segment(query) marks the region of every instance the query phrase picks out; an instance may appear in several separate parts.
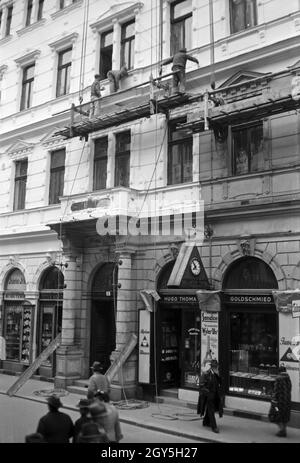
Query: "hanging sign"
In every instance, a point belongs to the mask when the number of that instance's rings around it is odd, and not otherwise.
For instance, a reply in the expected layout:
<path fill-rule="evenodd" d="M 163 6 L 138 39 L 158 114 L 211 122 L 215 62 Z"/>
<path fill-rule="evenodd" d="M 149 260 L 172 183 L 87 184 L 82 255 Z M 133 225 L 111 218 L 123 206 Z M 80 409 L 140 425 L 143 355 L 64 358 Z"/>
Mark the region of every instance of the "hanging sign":
<path fill-rule="evenodd" d="M 150 384 L 150 329 L 151 313 L 147 310 L 141 310 L 139 313 L 139 338 L 138 342 L 139 348 L 139 383 Z"/>

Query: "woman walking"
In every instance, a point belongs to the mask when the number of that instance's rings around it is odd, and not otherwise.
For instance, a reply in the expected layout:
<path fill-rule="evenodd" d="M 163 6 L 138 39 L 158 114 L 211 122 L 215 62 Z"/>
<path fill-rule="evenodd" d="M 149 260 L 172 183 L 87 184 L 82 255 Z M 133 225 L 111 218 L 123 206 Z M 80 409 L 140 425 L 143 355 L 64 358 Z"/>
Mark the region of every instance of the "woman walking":
<path fill-rule="evenodd" d="M 290 419 L 291 405 L 291 381 L 289 376 L 286 370 L 285 366 L 280 366 L 278 370 L 278 374 L 275 380 L 273 392 L 271 402 L 271 410 L 275 410 L 274 418 L 271 420 L 278 425 L 279 429 L 278 433 L 276 435 L 279 437 L 287 437 L 286 429 L 287 425 Z"/>

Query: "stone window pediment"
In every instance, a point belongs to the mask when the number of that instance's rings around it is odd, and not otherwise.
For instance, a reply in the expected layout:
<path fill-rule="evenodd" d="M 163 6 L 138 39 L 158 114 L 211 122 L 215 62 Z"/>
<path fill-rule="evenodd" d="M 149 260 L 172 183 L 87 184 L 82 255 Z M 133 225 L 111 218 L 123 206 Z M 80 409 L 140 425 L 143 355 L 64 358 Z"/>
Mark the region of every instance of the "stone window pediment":
<path fill-rule="evenodd" d="M 124 22 L 130 19 L 136 15 L 136 11 L 141 9 L 145 5 L 141 2 L 125 2 L 117 5 L 117 3 L 113 5 L 97 19 L 98 20 L 89 26 L 94 30 L 102 30 L 116 20 L 120 22 Z"/>
<path fill-rule="evenodd" d="M 53 149 L 53 148 L 57 149 L 61 148 L 65 148 L 68 142 L 66 139 L 60 136 L 55 136 L 55 133 L 60 129 L 57 127 L 42 138 L 40 142 L 43 147 L 49 149 Z"/>
<path fill-rule="evenodd" d="M 36 61 L 36 60 L 40 55 L 40 50 L 35 50 L 31 52 L 26 54 L 19 58 L 15 59 L 15 61 L 18 67 L 23 67 Z"/>
<path fill-rule="evenodd" d="M 73 45 L 78 37 L 79 33 L 75 32 L 64 36 L 57 40 L 49 44 L 48 44 L 51 49 L 56 51 L 60 51 L 66 48 L 71 45 Z"/>
<path fill-rule="evenodd" d="M 6 152 L 7 155 L 13 160 L 21 159 L 22 158 L 27 156 L 33 151 L 35 144 L 33 143 L 29 143 L 22 140 L 19 140 L 11 146 Z"/>
<path fill-rule="evenodd" d="M 249 81 L 260 77 L 267 76 L 268 74 L 269 73 L 264 73 L 249 71 L 239 71 L 236 73 L 220 85 L 218 88 L 222 89 L 223 87 L 227 87 L 231 85 L 240 84 L 240 83 Z"/>

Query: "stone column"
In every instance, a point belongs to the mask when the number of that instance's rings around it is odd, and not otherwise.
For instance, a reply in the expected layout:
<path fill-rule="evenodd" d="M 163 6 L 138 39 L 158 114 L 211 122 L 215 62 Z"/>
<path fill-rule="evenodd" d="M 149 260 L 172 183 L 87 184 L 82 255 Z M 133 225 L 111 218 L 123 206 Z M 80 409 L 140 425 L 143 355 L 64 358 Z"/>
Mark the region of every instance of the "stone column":
<path fill-rule="evenodd" d="M 126 344 L 132 333 L 137 334 L 137 322 L 136 297 L 132 280 L 132 256 L 135 251 L 127 249 L 121 251 L 119 255 L 118 286 L 117 304 L 116 317 L 116 349 L 111 355 L 111 360 L 114 361 Z M 131 397 L 135 397 L 136 389 L 137 367 L 137 353 L 134 351 L 127 360 L 112 381 L 112 389 L 111 394 L 112 400 L 120 400 L 124 398 L 124 389 L 127 398 Z"/>
<path fill-rule="evenodd" d="M 31 325 L 32 334 L 31 332 L 32 340 L 31 338 L 32 348 L 31 346 L 32 352 L 32 360 L 33 362 L 36 358 L 37 345 L 37 341 L 38 313 L 38 308 L 39 292 L 37 291 L 27 291 L 25 294 L 25 299 L 29 301 L 32 304 L 33 308 L 33 317 Z"/>
<path fill-rule="evenodd" d="M 56 352 L 57 356 L 57 364 L 55 382 L 55 387 L 64 388 L 68 385 L 72 384 L 75 380 L 81 378 L 83 352 L 75 339 L 75 334 L 76 320 L 80 318 L 81 300 L 81 271 L 77 266 L 77 259 L 81 252 L 74 250 L 65 252 L 64 255 L 66 262 L 64 276 L 65 287 L 64 291 L 63 304 L 62 327 L 62 340 L 60 345 Z"/>

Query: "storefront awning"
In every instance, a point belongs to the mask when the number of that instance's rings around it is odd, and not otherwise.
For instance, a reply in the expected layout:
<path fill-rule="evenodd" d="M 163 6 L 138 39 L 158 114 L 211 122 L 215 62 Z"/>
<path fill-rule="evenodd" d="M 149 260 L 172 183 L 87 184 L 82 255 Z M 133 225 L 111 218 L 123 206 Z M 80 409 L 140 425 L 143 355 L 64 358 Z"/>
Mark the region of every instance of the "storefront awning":
<path fill-rule="evenodd" d="M 201 311 L 214 312 L 220 312 L 221 310 L 221 291 L 198 290 L 197 290 L 196 293 L 197 298 L 199 303 L 199 307 Z"/>
<path fill-rule="evenodd" d="M 300 290 L 290 290 L 288 291 L 272 291 L 272 293 L 276 307 L 277 311 L 283 313 L 292 313 L 295 308 L 299 307 L 300 301 Z"/>
<path fill-rule="evenodd" d="M 144 303 L 147 310 L 154 313 L 155 307 L 154 301 L 158 301 L 160 298 L 160 297 L 156 290 L 147 289 L 145 290 L 141 290 L 140 293 L 142 299 Z"/>

